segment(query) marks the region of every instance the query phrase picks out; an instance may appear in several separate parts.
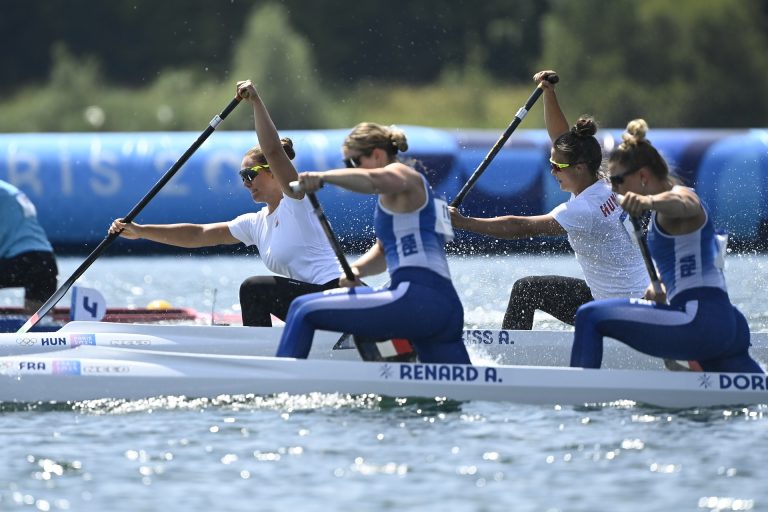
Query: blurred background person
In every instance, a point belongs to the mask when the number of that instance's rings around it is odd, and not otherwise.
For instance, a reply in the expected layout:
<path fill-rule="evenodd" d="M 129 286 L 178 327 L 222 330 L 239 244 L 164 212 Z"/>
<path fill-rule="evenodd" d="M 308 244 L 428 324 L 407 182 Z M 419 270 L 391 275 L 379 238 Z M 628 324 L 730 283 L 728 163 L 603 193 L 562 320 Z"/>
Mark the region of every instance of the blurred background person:
<path fill-rule="evenodd" d="M 58 269 L 52 246 L 38 220 L 35 206 L 21 190 L 0 179 L 0 288 L 17 287 L 24 287 L 24 313 L 30 316 L 40 309 L 47 299 L 51 297 L 57 288 Z"/>

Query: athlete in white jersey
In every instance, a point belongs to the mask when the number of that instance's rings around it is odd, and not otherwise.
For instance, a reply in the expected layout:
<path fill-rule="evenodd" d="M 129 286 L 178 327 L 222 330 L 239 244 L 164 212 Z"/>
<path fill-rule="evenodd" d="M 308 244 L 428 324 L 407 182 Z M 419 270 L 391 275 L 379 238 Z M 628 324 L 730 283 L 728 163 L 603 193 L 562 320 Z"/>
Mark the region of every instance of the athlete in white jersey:
<path fill-rule="evenodd" d="M 566 234 L 586 279 L 557 276 L 533 276 L 520 279 L 514 283 L 502 325 L 503 329 L 532 329 L 535 309 L 545 311 L 563 322 L 573 325 L 577 308 L 594 299 L 618 297 L 641 297 L 648 282 L 642 256 L 622 223 L 626 215 L 601 173 L 602 157 L 601 146 L 594 136 L 597 126 L 591 118 L 583 117 L 571 128 L 558 104 L 553 85 L 545 78 L 554 71 L 542 71 L 533 76 L 543 89 L 545 122 L 553 144 L 550 155 L 551 173 L 563 190 L 572 193 L 570 200 L 556 207 L 548 215 L 530 216 L 504 216 L 484 219 L 463 217 L 451 207 L 453 224 L 455 228 L 506 239 Z"/>
<path fill-rule="evenodd" d="M 395 127 L 387 128 L 374 123 L 361 123 L 355 127 L 344 143 L 345 161 L 350 168 L 317 173 L 301 173 L 299 180 L 304 190 L 314 193 L 324 182 L 358 192 L 378 195 L 374 224 L 377 240 L 373 247 L 351 266 L 356 279 L 353 283 L 342 277 L 342 284 L 351 288 L 306 295 L 295 300 L 291 306 L 277 353 L 279 357 L 307 357 L 311 347 L 314 330 L 319 329 L 350 333 L 366 337 L 403 338 L 410 340 L 422 362 L 470 364 L 470 360 L 462 340 L 463 308 L 452 284 L 443 245 L 452 233 L 446 202 L 435 198 L 425 178 L 413 168 L 397 161 L 396 154 L 408 148 L 404 133 Z M 360 287 L 359 278 L 380 273 L 388 269 L 391 279 L 390 285 L 380 288 Z"/>
<path fill-rule="evenodd" d="M 591 302 L 578 310 L 571 366 L 599 368 L 602 358 L 604 336 L 615 338 L 642 352 L 666 359 L 695 361 L 703 371 L 752 373 L 763 371 L 748 353 L 750 334 L 746 318 L 730 303 L 722 270 L 718 263 L 720 249 L 711 220 L 697 195 L 692 189 L 676 185 L 670 177 L 667 164 L 646 138 L 647 126 L 643 119 L 629 123 L 623 142 L 611 155 L 609 162 L 610 179 L 616 191 L 624 195 L 622 205 L 629 214 L 638 216 L 647 211 L 652 211 L 648 240 L 649 251 L 665 285 L 670 304 L 650 286 L 645 296 L 651 300 L 615 299 Z"/>
<path fill-rule="evenodd" d="M 308 200 L 303 193 L 293 193 L 288 184 L 297 179 L 298 174 L 291 161 L 295 156 L 292 140 L 285 138 L 281 139 L 261 99 L 250 81 L 242 81 L 237 83 L 237 94 L 249 101 L 253 108 L 257 135 L 260 145 L 249 150 L 243 158 L 240 173 L 243 185 L 256 203 L 267 203 L 260 211 L 244 214 L 231 221 L 206 224 L 186 224 L 152 225 L 126 224 L 116 219 L 109 232 L 121 232 L 121 236 L 131 239 L 142 238 L 171 245 L 191 248 L 240 243 L 256 246 L 267 268 L 278 275 L 249 277 L 240 286 L 240 296 L 243 324 L 249 326 L 272 326 L 271 314 L 284 320 L 292 299 L 304 294 L 338 287 L 338 263 Z"/>

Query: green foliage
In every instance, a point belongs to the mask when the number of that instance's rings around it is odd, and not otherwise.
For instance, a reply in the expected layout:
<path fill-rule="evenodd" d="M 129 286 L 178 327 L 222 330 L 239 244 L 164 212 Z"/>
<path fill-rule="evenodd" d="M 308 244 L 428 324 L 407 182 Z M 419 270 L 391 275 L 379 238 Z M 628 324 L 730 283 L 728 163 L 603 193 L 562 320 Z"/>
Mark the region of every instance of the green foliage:
<path fill-rule="evenodd" d="M 43 85 L 26 88 L 0 106 L 5 114 L 0 119 L 0 131 L 34 132 L 57 131 L 139 131 L 197 129 L 211 118 L 211 104 L 224 105 L 227 98 L 221 92 L 221 87 L 210 81 L 206 82 L 194 73 L 186 70 L 168 70 L 149 87 L 138 89 L 114 88 L 105 83 L 94 59 L 77 59 L 61 44 L 54 48 L 53 66 L 49 81 Z"/>
<path fill-rule="evenodd" d="M 366 79 L 414 85 L 428 85 L 434 83 L 448 68 L 463 69 L 477 64 L 495 81 L 519 83 L 527 81 L 529 71 L 540 53 L 539 20 L 548 7 L 542 0 L 422 0 L 396 3 L 386 0 L 324 0 L 316 3 L 303 0 L 281 0 L 290 10 L 292 23 L 312 41 L 323 80 L 336 86 L 346 86 Z"/>
<path fill-rule="evenodd" d="M 533 89 L 533 84 L 526 86 L 506 87 L 486 82 L 481 88 L 469 83 L 442 83 L 434 85 L 419 87 L 368 84 L 359 88 L 344 99 L 344 126 L 351 126 L 360 121 L 366 120 L 387 124 L 409 124 L 447 128 L 478 128 L 503 129 L 509 124 L 517 111 L 525 102 Z M 542 117 L 539 112 L 526 118 L 525 124 L 527 128 L 544 126 Z"/>
<path fill-rule="evenodd" d="M 0 129 L 7 131 L 82 131 L 89 128 L 85 115 L 86 109 L 91 105 L 96 91 L 104 88 L 97 63 L 92 59 L 76 59 L 64 45 L 58 44 L 53 47 L 52 51 L 55 64 L 51 72 L 49 80 L 44 87 L 35 86 L 24 89 L 14 97 L 3 103 Z"/>
<path fill-rule="evenodd" d="M 305 39 L 291 28 L 284 8 L 269 4 L 261 9 L 254 9 L 248 18 L 244 35 L 235 47 L 231 67 L 233 71 L 225 76 L 215 76 L 190 69 L 166 69 L 148 86 L 140 88 L 115 87 L 105 83 L 94 58 L 76 58 L 64 45 L 55 45 L 52 71 L 47 84 L 26 89 L 2 106 L 5 115 L 0 120 L 0 131 L 95 131 L 196 130 L 208 122 L 217 108 L 221 108 L 234 95 L 236 79 L 254 79 L 276 123 L 282 129 L 327 127 L 334 123 L 328 119 L 331 104 L 320 87 L 313 67 L 311 51 Z M 238 109 L 227 122 L 226 129 L 253 129 L 252 113 L 245 109 Z"/>
<path fill-rule="evenodd" d="M 763 125 L 768 111 L 768 100 L 762 92 L 768 89 L 768 37 L 764 31 L 765 15 L 758 0 L 712 0 L 668 2 L 664 0 L 616 0 L 609 2 L 590 0 L 575 2 L 556 0 L 544 20 L 543 31 L 545 42 L 540 66 L 556 69 L 561 74 L 564 103 L 570 119 L 582 111 L 592 113 L 605 126 L 623 126 L 632 118 L 644 116 L 652 126 L 734 127 Z"/>
<path fill-rule="evenodd" d="M 278 4 L 269 4 L 253 10 L 247 21 L 244 32 L 235 48 L 231 66 L 232 92 L 236 80 L 250 79 L 254 81 L 276 125 L 282 129 L 315 128 L 328 126 L 327 114 L 330 110 L 325 94 L 319 85 L 319 79 L 313 64 L 312 52 L 307 40 L 292 28 L 285 9 Z M 243 128 L 252 128 L 252 116 L 240 114 L 231 125 Z"/>
<path fill-rule="evenodd" d="M 50 0 L 46 2 L 9 2 L 0 18 L 0 54 L 4 57 L 0 131 L 37 131 L 198 130 L 233 96 L 236 79 L 254 79 L 279 129 L 350 127 L 362 120 L 443 127 L 498 128 L 506 126 L 532 89 L 531 74 L 547 67 L 560 72 L 559 98 L 570 121 L 583 112 L 593 114 L 603 127 L 622 127 L 632 118 L 645 117 L 652 127 L 716 127 L 763 126 L 768 115 L 768 4 L 763 0 L 549 0 L 489 0 L 479 3 L 473 0 L 422 0 L 394 5 L 383 0 L 266 1 L 222 2 L 186 0 L 182 17 L 177 3 L 124 0 Z M 235 111 L 222 129 L 252 129 L 252 113 L 242 108 Z M 541 116 L 526 118 L 525 127 L 541 126 Z"/>

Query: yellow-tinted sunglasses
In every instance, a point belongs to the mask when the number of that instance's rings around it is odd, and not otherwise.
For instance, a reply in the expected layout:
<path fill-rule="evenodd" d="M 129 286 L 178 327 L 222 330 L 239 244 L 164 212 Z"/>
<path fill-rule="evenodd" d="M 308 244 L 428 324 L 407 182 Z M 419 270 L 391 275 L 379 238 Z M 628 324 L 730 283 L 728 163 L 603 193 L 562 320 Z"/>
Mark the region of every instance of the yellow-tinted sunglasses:
<path fill-rule="evenodd" d="M 249 183 L 253 181 L 262 169 L 269 169 L 269 164 L 263 164 L 265 165 L 260 165 L 244 168 L 239 171 L 239 174 L 243 182 L 248 181 Z"/>

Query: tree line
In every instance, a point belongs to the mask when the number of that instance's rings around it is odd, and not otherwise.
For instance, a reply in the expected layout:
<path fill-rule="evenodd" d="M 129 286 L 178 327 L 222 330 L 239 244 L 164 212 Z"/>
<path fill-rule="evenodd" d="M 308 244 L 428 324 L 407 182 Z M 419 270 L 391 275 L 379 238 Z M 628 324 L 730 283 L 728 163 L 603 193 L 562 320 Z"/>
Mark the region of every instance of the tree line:
<path fill-rule="evenodd" d="M 530 93 L 532 72 L 544 68 L 557 69 L 563 79 L 561 98 L 569 116 L 592 112 L 604 126 L 622 127 L 630 117 L 647 117 L 652 127 L 754 127 L 764 125 L 768 114 L 768 33 L 768 0 L 611 0 L 483 0 L 422 0 L 415 2 L 332 0 L 309 2 L 298 0 L 187 0 L 178 3 L 143 0 L 48 0 L 41 2 L 7 0 L 0 18 L 0 50 L 3 67 L 0 131 L 198 129 L 200 117 L 210 115 L 210 102 L 236 78 L 251 77 L 260 85 L 279 126 L 287 128 L 347 127 L 373 104 L 394 117 L 425 125 L 498 127 L 495 111 Z M 247 114 L 236 119 L 233 127 L 248 127 Z M 433 115 L 454 108 L 456 118 Z M 421 113 L 419 103 L 433 102 Z"/>

